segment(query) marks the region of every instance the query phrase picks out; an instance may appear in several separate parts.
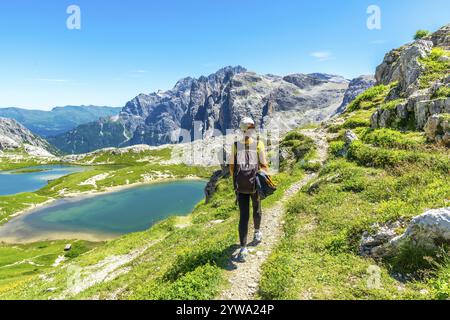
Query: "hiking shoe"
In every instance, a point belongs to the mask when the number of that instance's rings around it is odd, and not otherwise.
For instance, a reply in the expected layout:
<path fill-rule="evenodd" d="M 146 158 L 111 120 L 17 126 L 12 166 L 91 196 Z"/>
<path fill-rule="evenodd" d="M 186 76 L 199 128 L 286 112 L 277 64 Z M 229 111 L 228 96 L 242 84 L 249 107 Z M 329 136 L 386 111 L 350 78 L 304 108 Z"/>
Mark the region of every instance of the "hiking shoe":
<path fill-rule="evenodd" d="M 255 231 L 254 236 L 254 241 L 255 243 L 259 243 L 261 242 L 263 237 L 262 232 L 258 230 L 259 231 Z"/>
<path fill-rule="evenodd" d="M 244 248 L 241 248 L 239 253 L 237 259 L 239 262 L 246 262 L 248 254 L 249 253 L 247 248 L 246 247 L 242 247 Z"/>

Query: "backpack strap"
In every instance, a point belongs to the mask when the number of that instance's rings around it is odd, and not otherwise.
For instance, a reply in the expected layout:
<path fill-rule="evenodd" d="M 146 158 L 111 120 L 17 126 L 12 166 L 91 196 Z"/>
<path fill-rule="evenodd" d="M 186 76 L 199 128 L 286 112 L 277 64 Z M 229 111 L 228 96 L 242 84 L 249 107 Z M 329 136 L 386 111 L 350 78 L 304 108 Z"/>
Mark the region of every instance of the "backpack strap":
<path fill-rule="evenodd" d="M 234 143 L 234 155 L 233 153 L 234 161 L 233 159 L 234 163 L 233 178 L 233 184 L 236 190 L 237 186 L 236 184 L 237 168 L 237 153 L 238 143 L 236 140 Z"/>

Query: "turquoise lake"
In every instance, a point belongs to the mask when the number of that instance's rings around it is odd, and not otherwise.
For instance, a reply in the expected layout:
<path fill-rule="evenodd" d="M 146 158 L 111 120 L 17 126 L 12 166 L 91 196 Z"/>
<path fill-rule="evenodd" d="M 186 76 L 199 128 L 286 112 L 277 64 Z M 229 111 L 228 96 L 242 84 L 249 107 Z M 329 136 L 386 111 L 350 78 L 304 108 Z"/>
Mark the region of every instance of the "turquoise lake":
<path fill-rule="evenodd" d="M 19 216 L 0 227 L 0 241 L 11 242 L 28 242 L 44 240 L 69 239 L 102 240 L 111 239 L 126 233 L 145 230 L 157 222 L 174 215 L 186 215 L 192 212 L 196 204 L 202 200 L 204 196 L 205 181 L 189 180 L 183 180 L 136 187 L 106 194 L 82 198 L 61 199 L 49 205 Z"/>
<path fill-rule="evenodd" d="M 38 166 L 7 171 L 0 171 L 0 195 L 10 195 L 25 192 L 30 192 L 38 190 L 47 185 L 49 180 L 53 180 L 72 173 L 81 172 L 87 169 L 86 167 L 71 166 L 65 165 L 45 165 L 41 166 Z M 21 173 L 22 170 L 42 170 L 38 172 L 29 172 Z"/>

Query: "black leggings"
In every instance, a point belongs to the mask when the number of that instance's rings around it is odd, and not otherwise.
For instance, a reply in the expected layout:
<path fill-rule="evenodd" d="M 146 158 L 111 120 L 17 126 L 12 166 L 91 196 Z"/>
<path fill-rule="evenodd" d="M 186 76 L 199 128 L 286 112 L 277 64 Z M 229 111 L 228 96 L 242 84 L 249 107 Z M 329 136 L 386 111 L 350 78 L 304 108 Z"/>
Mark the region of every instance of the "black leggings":
<path fill-rule="evenodd" d="M 238 201 L 240 212 L 239 231 L 240 245 L 243 247 L 247 245 L 248 229 L 249 220 L 250 212 L 250 198 L 252 199 L 253 213 L 253 218 L 255 231 L 260 229 L 262 214 L 261 206 L 261 202 L 258 193 L 251 194 L 244 194 L 238 193 Z"/>

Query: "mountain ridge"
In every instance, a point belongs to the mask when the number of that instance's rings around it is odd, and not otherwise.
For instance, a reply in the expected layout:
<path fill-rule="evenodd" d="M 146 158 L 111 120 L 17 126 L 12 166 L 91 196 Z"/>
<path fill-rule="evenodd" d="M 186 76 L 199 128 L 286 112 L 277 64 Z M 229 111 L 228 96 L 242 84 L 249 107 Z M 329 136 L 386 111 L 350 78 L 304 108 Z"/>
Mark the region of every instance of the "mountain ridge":
<path fill-rule="evenodd" d="M 185 77 L 176 82 L 172 89 L 165 91 L 160 90 L 149 94 L 140 94 L 125 104 L 119 115 L 90 123 L 50 139 L 50 143 L 67 153 L 83 153 L 106 147 L 120 147 L 138 144 L 161 145 L 176 142 L 173 138 L 173 133 L 183 129 L 191 132 L 191 139 L 194 138 L 193 129 L 200 124 L 200 136 L 211 136 L 216 129 L 223 133 L 229 129 L 237 129 L 241 117 L 252 116 L 260 128 L 280 127 L 285 131 L 302 124 L 324 120 L 334 114 L 341 104 L 350 81 L 341 76 L 319 73 L 304 74 L 296 73 L 286 76 L 262 75 L 249 71 L 241 66 L 229 66 L 220 69 L 215 73 L 197 78 Z"/>
<path fill-rule="evenodd" d="M 40 136 L 45 137 L 54 136 L 68 131 L 73 129 L 79 125 L 93 121 L 103 117 L 108 117 L 119 113 L 121 108 L 102 106 L 85 105 L 77 106 L 67 105 L 69 106 L 56 106 L 49 111 L 39 110 L 33 110 L 15 107 L 0 108 L 0 117 L 12 118 L 19 122 L 34 133 Z"/>

